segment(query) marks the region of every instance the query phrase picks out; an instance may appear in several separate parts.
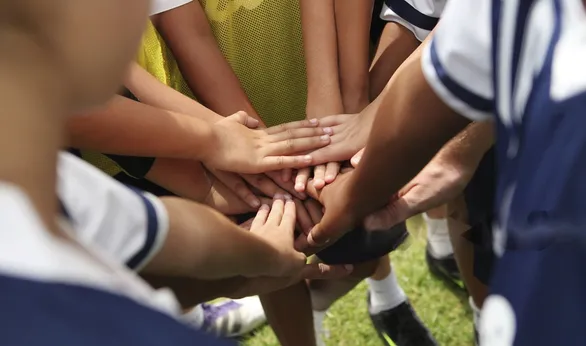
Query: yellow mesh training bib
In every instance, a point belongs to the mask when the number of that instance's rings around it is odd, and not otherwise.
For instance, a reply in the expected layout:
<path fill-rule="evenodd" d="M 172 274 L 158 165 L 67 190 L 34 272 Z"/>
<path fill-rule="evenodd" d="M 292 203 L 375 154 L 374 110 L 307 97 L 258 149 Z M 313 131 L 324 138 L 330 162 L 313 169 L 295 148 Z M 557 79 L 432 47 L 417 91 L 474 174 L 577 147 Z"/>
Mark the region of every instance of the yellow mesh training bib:
<path fill-rule="evenodd" d="M 208 18 L 219 46 L 238 78 L 253 105 L 267 126 L 298 120 L 305 118 L 306 92 L 306 77 L 302 38 L 299 2 L 288 0 L 199 0 Z M 192 96 L 187 85 L 181 76 L 174 58 L 153 26 L 149 24 L 138 59 L 139 64 L 164 83 L 185 94 Z"/>

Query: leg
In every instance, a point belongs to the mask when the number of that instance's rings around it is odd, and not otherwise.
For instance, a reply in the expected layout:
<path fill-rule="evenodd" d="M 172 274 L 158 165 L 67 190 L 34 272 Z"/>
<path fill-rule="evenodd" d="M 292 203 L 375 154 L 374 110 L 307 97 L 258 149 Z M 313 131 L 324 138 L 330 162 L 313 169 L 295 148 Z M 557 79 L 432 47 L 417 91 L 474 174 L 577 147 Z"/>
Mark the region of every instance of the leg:
<path fill-rule="evenodd" d="M 285 289 L 264 295 L 260 297 L 268 321 L 282 346 L 311 346 L 316 344 L 313 326 L 313 320 L 311 306 L 311 299 L 305 282 L 301 282 Z"/>

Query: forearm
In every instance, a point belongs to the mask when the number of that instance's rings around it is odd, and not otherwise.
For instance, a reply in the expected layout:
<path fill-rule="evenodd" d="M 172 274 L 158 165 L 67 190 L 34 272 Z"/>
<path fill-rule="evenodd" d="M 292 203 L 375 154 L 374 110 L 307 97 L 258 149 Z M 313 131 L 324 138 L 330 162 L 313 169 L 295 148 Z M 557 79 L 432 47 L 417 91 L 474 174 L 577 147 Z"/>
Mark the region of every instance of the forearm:
<path fill-rule="evenodd" d="M 250 102 L 239 81 L 220 50 L 211 29 L 207 17 L 198 0 L 173 10 L 160 14 L 154 22 L 157 28 L 174 54 L 183 76 L 196 97 L 205 105 L 219 114 L 227 116 L 239 111 L 245 111 L 251 116 L 261 120 Z"/>
<path fill-rule="evenodd" d="M 70 118 L 68 124 L 70 146 L 77 148 L 99 151 L 105 153 L 122 155 L 198 159 L 204 155 L 204 151 L 208 149 L 212 134 L 211 125 L 199 119 L 182 114 L 156 108 L 116 95 L 104 108 L 76 117 Z"/>
<path fill-rule="evenodd" d="M 480 162 L 487 151 L 493 146 L 495 138 L 495 130 L 493 121 L 487 121 L 485 122 L 473 122 L 453 138 L 441 149 L 437 155 L 438 157 L 448 159 L 450 162 L 461 163 L 470 167 L 476 167 Z"/>
<path fill-rule="evenodd" d="M 340 80 L 340 87 L 345 113 L 359 113 L 369 102 L 369 64 L 370 28 L 373 5 L 373 0 L 350 1 L 346 0 L 335 0 L 335 18 L 338 41 L 338 52 Z"/>
<path fill-rule="evenodd" d="M 334 0 L 301 0 L 302 28 L 306 65 L 308 90 L 307 105 L 307 116 L 311 118 L 342 113 L 344 111 L 340 89 L 338 69 L 338 58 L 336 26 L 334 7 Z"/>
<path fill-rule="evenodd" d="M 175 195 L 200 203 L 205 203 L 211 192 L 211 182 L 207 175 L 200 161 L 164 158 L 157 158 L 152 167 L 146 175 L 146 179 L 162 187 Z"/>
<path fill-rule="evenodd" d="M 158 108 L 193 116 L 205 121 L 212 123 L 223 119 L 222 116 L 207 108 L 196 101 L 184 95 L 170 87 L 160 82 L 137 64 L 133 63 L 130 68 L 125 81 L 125 86 L 143 103 Z"/>
<path fill-rule="evenodd" d="M 262 239 L 230 222 L 226 217 L 210 208 L 183 199 L 172 197 L 165 197 L 161 199 L 168 212 L 170 221 L 169 232 L 167 239 L 162 249 L 145 269 L 145 273 L 172 276 L 183 276 L 207 279 L 232 277 L 237 275 L 250 276 L 256 276 L 261 275 L 269 271 L 277 254 L 275 249 Z"/>
<path fill-rule="evenodd" d="M 454 112 L 442 102 L 427 83 L 422 73 L 419 57 L 422 50 L 418 50 L 413 57 L 409 58 L 396 73 L 383 93 L 376 114 L 376 118 L 360 164 L 353 174 L 349 193 L 352 206 L 358 209 L 358 214 L 365 215 L 387 204 L 391 196 L 395 193 L 419 172 L 448 140 L 465 127 L 468 121 Z"/>
<path fill-rule="evenodd" d="M 370 71 L 370 99 L 373 100 L 378 97 L 392 76 L 403 62 L 416 50 L 420 43 L 412 33 L 402 25 L 392 22 L 386 24 L 381 36 L 377 49 Z"/>

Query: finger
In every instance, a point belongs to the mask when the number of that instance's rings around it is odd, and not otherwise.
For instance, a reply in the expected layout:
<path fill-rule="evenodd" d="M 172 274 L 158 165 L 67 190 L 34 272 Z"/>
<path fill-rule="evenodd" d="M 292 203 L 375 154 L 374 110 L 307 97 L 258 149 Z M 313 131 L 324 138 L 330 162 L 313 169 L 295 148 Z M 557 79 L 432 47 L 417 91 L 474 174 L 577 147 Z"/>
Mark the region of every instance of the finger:
<path fill-rule="evenodd" d="M 294 187 L 297 192 L 304 192 L 306 188 L 307 182 L 309 178 L 311 170 L 311 168 L 304 168 L 300 170 L 299 170 L 296 176 L 295 181 L 295 185 Z"/>
<path fill-rule="evenodd" d="M 277 226 L 280 224 L 284 213 L 284 196 L 279 194 L 277 195 L 276 195 L 270 212 L 267 220 L 266 224 Z"/>
<path fill-rule="evenodd" d="M 292 176 L 292 169 L 285 169 L 281 171 L 281 178 L 283 182 L 288 182 L 291 180 Z"/>
<path fill-rule="evenodd" d="M 286 191 L 282 189 L 272 180 L 264 174 L 257 174 L 251 175 L 247 174 L 243 174 L 242 176 L 246 182 L 257 189 L 263 194 L 271 198 L 271 201 L 269 205 L 272 204 L 272 198 L 277 194 L 285 195 Z"/>
<path fill-rule="evenodd" d="M 342 124 L 352 117 L 357 115 L 355 114 L 339 114 L 337 115 L 332 115 L 324 117 L 319 119 L 319 125 L 323 127 L 329 127 L 338 125 Z"/>
<path fill-rule="evenodd" d="M 284 131 L 270 135 L 266 138 L 269 142 L 273 143 L 285 141 L 291 139 L 296 139 L 312 137 L 318 137 L 324 135 L 332 135 L 334 130 L 330 127 L 321 128 L 323 127 L 317 127 L 315 128 L 306 128 L 288 129 Z"/>
<path fill-rule="evenodd" d="M 285 204 L 283 216 L 281 220 L 280 227 L 285 227 L 286 230 L 293 234 L 295 228 L 296 218 L 296 203 L 291 199 L 285 201 Z"/>
<path fill-rule="evenodd" d="M 275 134 L 283 132 L 290 129 L 307 128 L 316 128 L 319 124 L 319 119 L 311 119 L 309 120 L 305 120 L 293 122 L 285 123 L 268 128 L 263 130 L 266 134 Z"/>
<path fill-rule="evenodd" d="M 352 157 L 350 161 L 353 167 L 356 168 L 360 161 L 363 155 L 365 149 L 364 148 L 362 149 Z"/>
<path fill-rule="evenodd" d="M 214 171 L 213 174 L 227 187 L 235 193 L 238 197 L 244 201 L 250 206 L 255 209 L 260 207 L 261 203 L 259 199 L 248 187 L 243 179 L 239 176 L 235 174 L 227 172 L 219 171 Z"/>
<path fill-rule="evenodd" d="M 282 189 L 290 193 L 297 198 L 301 199 L 305 199 L 306 197 L 305 193 L 296 191 L 294 186 L 294 182 L 290 180 L 286 182 L 281 179 L 281 173 L 280 175 L 278 171 L 272 171 L 265 173 L 272 181 Z"/>
<path fill-rule="evenodd" d="M 324 180 L 326 184 L 329 184 L 333 182 L 338 174 L 340 170 L 340 163 L 336 162 L 331 162 L 326 165 L 325 176 Z"/>
<path fill-rule="evenodd" d="M 308 211 L 304 205 L 304 203 L 297 199 L 294 200 L 296 206 L 297 220 L 300 226 L 302 232 L 306 237 L 312 228 L 313 228 L 314 224 L 310 215 Z"/>
<path fill-rule="evenodd" d="M 269 213 L 270 209 L 269 205 L 263 204 L 260 208 L 251 224 L 250 229 L 251 230 L 253 231 L 261 227 L 266 223 Z"/>
<path fill-rule="evenodd" d="M 314 176 L 312 184 L 317 189 L 322 189 L 325 185 L 325 178 L 326 166 L 324 165 L 319 165 L 314 168 Z"/>
<path fill-rule="evenodd" d="M 331 140 L 330 136 L 326 134 L 325 135 L 304 138 L 288 139 L 277 142 L 269 143 L 266 145 L 265 152 L 265 156 L 286 155 L 290 155 L 310 150 L 321 148 L 329 144 Z M 291 167 L 282 167 L 285 168 L 293 168 Z"/>
<path fill-rule="evenodd" d="M 312 164 L 316 165 L 320 164 L 324 164 L 330 162 L 339 162 L 343 161 L 348 160 L 352 157 L 354 149 L 350 148 L 348 144 L 333 137 L 330 144 L 319 149 L 313 151 L 308 154 L 312 159 Z"/>
<path fill-rule="evenodd" d="M 323 217 L 322 206 L 316 200 L 310 199 L 311 200 L 307 200 L 304 204 L 306 209 L 310 216 L 312 221 L 314 224 L 318 224 L 321 220 Z"/>
<path fill-rule="evenodd" d="M 342 278 L 348 275 L 353 271 L 354 267 L 350 264 L 344 265 L 329 265 L 322 263 L 313 263 L 311 264 L 306 264 L 302 270 L 301 275 L 302 279 L 314 279 L 318 280 L 325 279 L 337 279 Z"/>
<path fill-rule="evenodd" d="M 306 190 L 307 193 L 310 197 L 319 201 L 320 197 L 320 194 L 321 190 L 319 190 L 315 187 L 313 179 L 310 179 L 307 185 Z"/>
<path fill-rule="evenodd" d="M 312 157 L 309 155 L 303 155 L 301 156 L 268 156 L 263 158 L 260 166 L 260 170 L 269 171 L 275 171 L 290 168 L 301 169 L 310 166 L 312 162 Z"/>
<path fill-rule="evenodd" d="M 259 120 L 249 116 L 246 112 L 242 111 L 238 111 L 238 112 L 234 114 L 227 117 L 227 119 L 230 119 L 235 121 L 249 128 L 254 128 L 258 127 L 259 123 Z"/>
<path fill-rule="evenodd" d="M 256 218 L 252 218 L 240 224 L 240 227 L 246 229 L 246 230 L 250 230 L 255 219 Z M 268 204 L 267 207 L 268 209 Z"/>

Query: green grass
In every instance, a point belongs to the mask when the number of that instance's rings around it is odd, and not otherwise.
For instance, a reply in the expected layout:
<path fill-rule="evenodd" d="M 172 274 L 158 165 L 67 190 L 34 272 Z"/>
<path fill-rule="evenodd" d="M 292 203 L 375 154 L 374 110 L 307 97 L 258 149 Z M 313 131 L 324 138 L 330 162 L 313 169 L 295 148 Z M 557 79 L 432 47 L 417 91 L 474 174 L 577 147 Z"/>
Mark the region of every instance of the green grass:
<path fill-rule="evenodd" d="M 440 345 L 453 346 L 467 346 L 473 344 L 471 317 L 466 296 L 449 288 L 441 281 L 432 276 L 428 271 L 424 260 L 425 242 L 425 229 L 421 218 L 417 217 L 409 221 L 408 225 L 413 236 L 409 246 L 392 254 L 391 256 L 393 267 L 401 284 L 421 318 L 430 329 Z M 364 282 L 339 301 L 329 310 L 329 314 L 325 321 L 326 327 L 329 331 L 329 337 L 326 341 L 327 346 L 378 346 L 382 345 L 372 327 L 368 316 L 365 298 L 367 289 Z M 279 345 L 270 327 L 265 326 L 253 336 L 243 342 L 243 346 L 275 346 Z"/>

